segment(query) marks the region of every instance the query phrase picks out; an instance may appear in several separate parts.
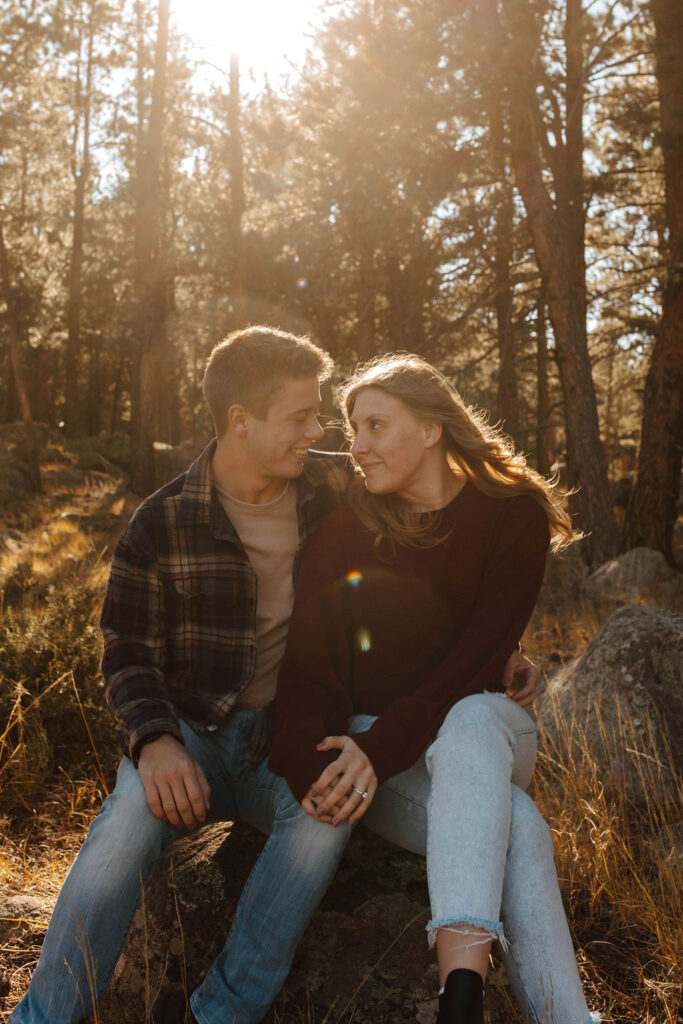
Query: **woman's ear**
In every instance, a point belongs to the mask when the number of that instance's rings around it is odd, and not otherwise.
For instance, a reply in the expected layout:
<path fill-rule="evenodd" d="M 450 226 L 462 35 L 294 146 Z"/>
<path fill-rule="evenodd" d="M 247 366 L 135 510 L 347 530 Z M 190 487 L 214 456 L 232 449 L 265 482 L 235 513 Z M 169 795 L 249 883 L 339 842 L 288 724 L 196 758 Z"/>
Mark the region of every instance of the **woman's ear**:
<path fill-rule="evenodd" d="M 424 432 L 425 446 L 430 448 L 437 444 L 441 440 L 443 433 L 443 425 L 439 422 L 425 421 L 424 426 Z"/>

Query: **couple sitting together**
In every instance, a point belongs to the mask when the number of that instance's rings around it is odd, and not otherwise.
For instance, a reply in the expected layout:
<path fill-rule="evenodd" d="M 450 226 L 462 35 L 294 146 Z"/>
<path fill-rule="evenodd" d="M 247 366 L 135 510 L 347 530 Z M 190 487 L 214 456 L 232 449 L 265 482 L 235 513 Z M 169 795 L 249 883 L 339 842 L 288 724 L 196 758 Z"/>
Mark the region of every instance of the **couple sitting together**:
<path fill-rule="evenodd" d="M 549 831 L 526 791 L 534 766 L 537 730 L 525 709 L 532 703 L 539 673 L 517 650 L 537 598 L 549 545 L 558 550 L 573 539 L 572 527 L 556 493 L 459 395 L 440 372 L 416 355 L 389 355 L 360 368 L 341 390 L 341 406 L 352 455 L 309 450 L 320 438 L 320 384 L 332 371 L 331 358 L 308 340 L 264 327 L 232 334 L 212 351 L 203 382 L 217 437 L 185 473 L 141 503 L 116 546 L 102 616 L 106 694 L 125 752 L 113 793 L 106 799 L 61 890 L 30 987 L 10 1018 L 12 1024 L 73 1024 L 86 1018 L 111 979 L 150 868 L 179 831 L 210 819 L 243 820 L 270 836 L 243 891 L 224 947 L 189 1001 L 181 989 L 166 990 L 152 1009 L 153 1024 L 255 1024 L 263 1019 L 289 972 L 297 944 L 335 873 L 355 821 L 404 848 L 426 856 L 431 910 L 427 931 L 440 971 L 438 1024 L 483 1024 L 483 986 L 492 942 L 497 939 L 523 1018 L 536 1024 L 585 1024 L 597 1018 L 586 1007 L 557 881 Z"/>

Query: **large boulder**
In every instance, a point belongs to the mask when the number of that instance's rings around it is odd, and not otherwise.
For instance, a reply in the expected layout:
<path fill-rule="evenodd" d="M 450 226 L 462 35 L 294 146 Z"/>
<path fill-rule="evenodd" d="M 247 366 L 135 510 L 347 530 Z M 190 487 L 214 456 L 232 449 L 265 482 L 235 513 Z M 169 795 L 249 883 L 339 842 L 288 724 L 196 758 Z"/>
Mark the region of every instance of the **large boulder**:
<path fill-rule="evenodd" d="M 669 565 L 661 552 L 639 546 L 605 563 L 583 581 L 582 590 L 589 596 L 619 601 L 642 603 L 683 610 L 683 575 Z"/>
<path fill-rule="evenodd" d="M 637 802 L 649 799 L 656 791 L 674 798 L 683 768 L 683 747 L 679 741 L 683 728 L 683 614 L 637 605 L 626 605 L 614 613 L 593 639 L 583 654 L 553 673 L 537 703 L 537 713 L 549 747 L 560 747 L 562 758 L 570 756 L 577 767 L 586 762 L 598 764 L 605 786 L 616 786 Z"/>
<path fill-rule="evenodd" d="M 435 955 L 428 950 L 425 927 L 430 916 L 424 860 L 382 841 L 361 828 L 356 829 L 336 877 L 303 938 L 282 993 L 265 1019 L 270 1024 L 297 1024 L 309 1020 L 388 1024 L 405 1021 L 435 1024 L 438 981 Z M 126 945 L 98 1019 L 101 1024 L 145 1024 L 150 1002 L 170 982 L 183 981 L 190 993 L 199 983 L 224 942 L 241 891 L 265 839 L 245 825 L 209 824 L 197 833 L 177 840 L 151 872 Z M 511 1024 L 515 1019 L 503 978 L 497 975 L 486 987 L 490 1024 Z"/>

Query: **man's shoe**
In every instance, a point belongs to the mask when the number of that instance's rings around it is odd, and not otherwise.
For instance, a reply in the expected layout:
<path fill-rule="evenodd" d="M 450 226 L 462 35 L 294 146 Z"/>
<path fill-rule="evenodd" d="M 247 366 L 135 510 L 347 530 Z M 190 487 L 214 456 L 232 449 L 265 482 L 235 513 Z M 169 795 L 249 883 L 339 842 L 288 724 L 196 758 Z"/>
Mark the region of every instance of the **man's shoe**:
<path fill-rule="evenodd" d="M 189 1000 L 184 987 L 180 984 L 176 984 L 165 990 L 156 1000 L 151 1011 L 150 1024 L 198 1024 L 189 1006 Z"/>
<path fill-rule="evenodd" d="M 439 1011 L 436 1024 L 484 1024 L 483 1009 L 483 981 L 481 976 L 478 972 L 467 969 L 455 969 L 448 974 L 444 987 L 444 991 L 439 996 Z"/>

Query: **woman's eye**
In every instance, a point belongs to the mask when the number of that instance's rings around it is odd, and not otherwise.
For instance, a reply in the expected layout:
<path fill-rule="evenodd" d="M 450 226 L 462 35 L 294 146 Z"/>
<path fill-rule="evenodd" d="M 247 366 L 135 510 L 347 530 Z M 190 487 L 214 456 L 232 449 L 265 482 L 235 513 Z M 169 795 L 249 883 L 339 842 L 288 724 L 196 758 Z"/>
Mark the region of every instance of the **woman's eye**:
<path fill-rule="evenodd" d="M 370 426 L 371 430 L 374 430 L 380 427 L 382 425 L 377 421 L 371 421 Z"/>

